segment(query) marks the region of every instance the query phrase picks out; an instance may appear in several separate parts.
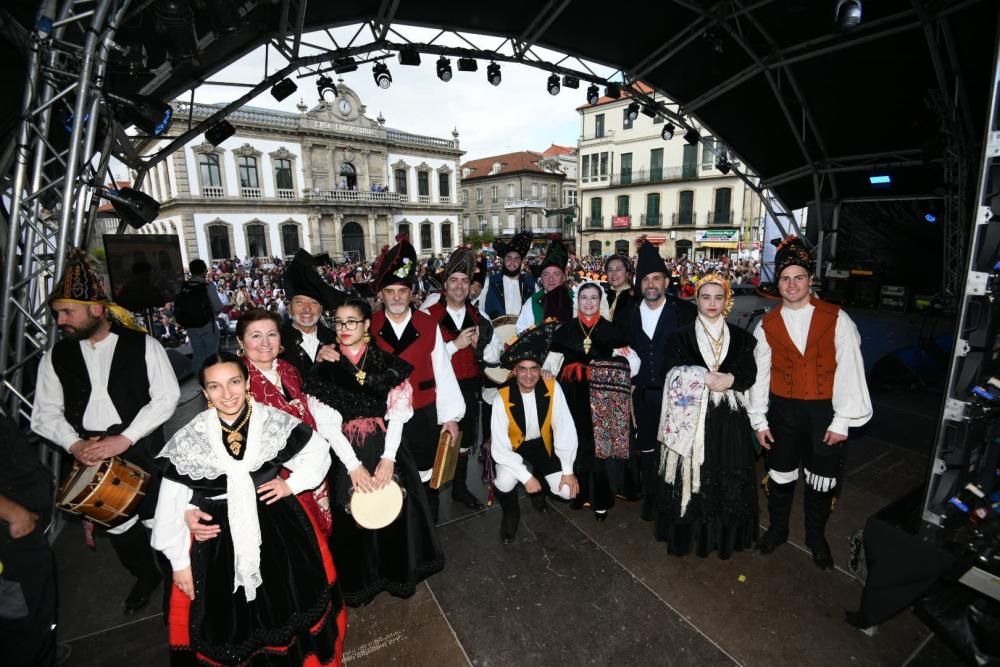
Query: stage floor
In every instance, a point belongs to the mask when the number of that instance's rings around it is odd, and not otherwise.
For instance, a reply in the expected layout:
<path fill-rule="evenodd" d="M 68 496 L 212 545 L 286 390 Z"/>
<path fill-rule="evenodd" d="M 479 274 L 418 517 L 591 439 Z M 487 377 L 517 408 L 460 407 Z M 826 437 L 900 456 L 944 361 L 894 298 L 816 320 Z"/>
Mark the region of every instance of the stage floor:
<path fill-rule="evenodd" d="M 652 525 L 639 520 L 637 503 L 618 502 L 606 523 L 596 523 L 588 511 L 572 511 L 565 502 L 550 501 L 551 511 L 540 514 L 522 497 L 522 523 L 516 543 L 506 547 L 499 543 L 499 507 L 472 514 L 442 494 L 441 537 L 448 560 L 445 570 L 420 586 L 413 598 L 402 600 L 384 594 L 368 607 L 350 611 L 344 662 L 353 665 L 536 665 L 549 664 L 764 665 L 936 665 L 956 663 L 956 658 L 908 611 L 891 620 L 870 637 L 843 622 L 844 611 L 857 608 L 862 585 L 846 571 L 849 537 L 870 515 L 923 481 L 941 398 L 930 391 L 875 392 L 875 418 L 849 440 L 846 488 L 827 529 L 838 568 L 831 572 L 816 570 L 803 543 L 801 501 L 797 498 L 790 543 L 768 558 L 747 551 L 727 560 L 672 557 L 652 537 Z M 60 582 L 60 639 L 73 647 L 67 666 L 167 666 L 166 630 L 156 601 L 135 618 L 122 615 L 121 603 L 131 583 L 103 538 L 94 553 L 84 546 L 81 525 L 69 521 L 56 542 Z M 852 312 L 859 324 L 869 365 L 890 350 L 912 344 L 921 326 L 919 316 L 871 311 Z M 188 399 L 167 425 L 171 432 L 189 419 L 203 404 L 190 380 L 182 388 Z M 758 307 L 755 297 L 738 297 L 737 314 Z"/>

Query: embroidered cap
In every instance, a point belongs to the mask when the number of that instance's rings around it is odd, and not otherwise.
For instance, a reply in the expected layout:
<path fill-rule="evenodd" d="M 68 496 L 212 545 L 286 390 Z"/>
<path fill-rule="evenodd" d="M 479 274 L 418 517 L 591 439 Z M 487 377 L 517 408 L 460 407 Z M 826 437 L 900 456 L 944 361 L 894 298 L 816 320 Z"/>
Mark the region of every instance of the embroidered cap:
<path fill-rule="evenodd" d="M 779 278 L 784 270 L 791 266 L 802 266 L 809 274 L 813 274 L 813 263 L 811 253 L 797 236 L 791 235 L 782 239 L 774 239 L 770 242 L 777 247 L 775 258 L 775 278 Z"/>
<path fill-rule="evenodd" d="M 463 246 L 455 249 L 449 257 L 444 269 L 444 279 L 446 280 L 454 273 L 463 273 L 471 280 L 474 274 L 476 266 L 476 258 L 474 252 L 470 249 Z"/>
<path fill-rule="evenodd" d="M 57 300 L 67 300 L 84 303 L 106 303 L 108 299 L 103 282 L 91 266 L 86 251 L 80 248 L 74 248 L 70 252 L 66 261 L 66 266 L 62 277 L 56 284 L 48 300 L 49 304 Z"/>

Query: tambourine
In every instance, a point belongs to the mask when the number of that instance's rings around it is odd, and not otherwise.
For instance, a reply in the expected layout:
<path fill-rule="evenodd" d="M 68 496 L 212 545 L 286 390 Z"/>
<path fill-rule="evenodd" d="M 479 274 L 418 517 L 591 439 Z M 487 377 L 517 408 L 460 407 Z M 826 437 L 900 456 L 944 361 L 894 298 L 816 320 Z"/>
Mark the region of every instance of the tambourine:
<path fill-rule="evenodd" d="M 401 515 L 406 491 L 399 485 L 396 476 L 384 487 L 375 491 L 365 492 L 355 492 L 351 489 L 348 510 L 359 526 L 371 530 L 378 530 L 391 524 Z"/>

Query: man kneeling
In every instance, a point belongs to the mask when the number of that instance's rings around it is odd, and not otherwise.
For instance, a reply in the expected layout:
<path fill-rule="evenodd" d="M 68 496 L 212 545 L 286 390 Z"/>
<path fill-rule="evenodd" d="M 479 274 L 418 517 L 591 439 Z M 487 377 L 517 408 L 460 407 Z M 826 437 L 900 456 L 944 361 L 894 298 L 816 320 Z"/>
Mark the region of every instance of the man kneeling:
<path fill-rule="evenodd" d="M 501 357 L 500 364 L 506 368 L 513 368 L 514 374 L 499 390 L 492 409 L 492 457 L 496 465 L 495 492 L 502 509 L 501 541 L 508 545 L 514 540 L 520 518 L 516 486 L 521 483 L 539 511 L 546 511 L 545 489 L 568 501 L 578 495 L 579 485 L 572 471 L 577 449 L 577 433 L 562 390 L 555 379 L 541 379 L 541 364 L 547 353 L 555 323 L 530 329 L 517 339 Z"/>

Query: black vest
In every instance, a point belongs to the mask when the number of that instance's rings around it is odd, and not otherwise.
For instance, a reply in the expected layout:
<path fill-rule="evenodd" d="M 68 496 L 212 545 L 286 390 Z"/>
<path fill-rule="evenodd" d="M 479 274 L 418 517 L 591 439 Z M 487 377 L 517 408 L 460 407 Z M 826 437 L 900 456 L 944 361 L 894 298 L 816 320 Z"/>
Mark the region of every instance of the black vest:
<path fill-rule="evenodd" d="M 680 327 L 693 322 L 697 315 L 697 308 L 691 303 L 668 298 L 662 308 L 652 341 L 648 338 L 642 328 L 642 320 L 638 303 L 632 310 L 629 342 L 631 349 L 637 353 L 641 361 L 640 370 L 632 381 L 635 387 L 662 390 L 667 372 L 673 364 L 666 353 L 668 337 Z"/>

